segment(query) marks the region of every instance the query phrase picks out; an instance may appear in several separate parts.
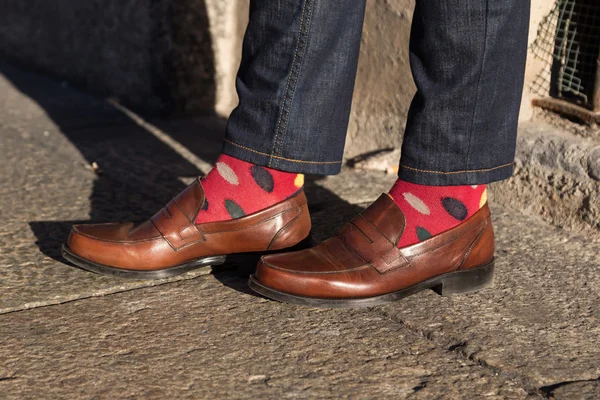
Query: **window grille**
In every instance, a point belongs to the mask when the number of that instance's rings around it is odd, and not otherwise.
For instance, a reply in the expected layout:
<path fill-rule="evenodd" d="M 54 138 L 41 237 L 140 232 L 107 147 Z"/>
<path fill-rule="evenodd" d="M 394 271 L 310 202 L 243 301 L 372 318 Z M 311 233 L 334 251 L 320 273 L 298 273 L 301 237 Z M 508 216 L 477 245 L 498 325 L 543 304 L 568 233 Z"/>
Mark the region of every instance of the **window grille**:
<path fill-rule="evenodd" d="M 550 14 L 545 17 L 538 28 L 537 37 L 532 46 L 533 55 L 544 62 L 544 68 L 529 87 L 537 95 L 551 97 L 534 100 L 534 105 L 572 115 L 590 123 L 600 123 L 600 2 L 596 0 L 557 0 Z"/>

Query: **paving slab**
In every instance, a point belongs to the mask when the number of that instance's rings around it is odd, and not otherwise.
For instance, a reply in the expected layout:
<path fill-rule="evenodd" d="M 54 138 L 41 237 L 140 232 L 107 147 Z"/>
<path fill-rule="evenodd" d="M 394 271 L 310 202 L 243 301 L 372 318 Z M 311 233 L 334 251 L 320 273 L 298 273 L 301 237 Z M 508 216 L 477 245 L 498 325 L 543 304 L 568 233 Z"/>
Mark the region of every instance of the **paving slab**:
<path fill-rule="evenodd" d="M 86 398 L 104 399 L 125 398 L 163 399 L 168 398 L 388 398 L 443 399 L 484 397 L 492 399 L 523 398 L 529 396 L 517 380 L 507 379 L 451 350 L 437 348 L 431 341 L 378 313 L 370 310 L 317 310 L 274 303 L 247 293 L 239 278 L 231 275 L 215 275 L 167 285 L 0 316 L 0 336 L 4 345 L 0 348 L 0 391 L 5 399 Z"/>
<path fill-rule="evenodd" d="M 13 107 L 0 112 L 0 219 L 0 291 L 0 393 L 13 398 L 112 398 L 124 396 L 146 398 L 250 397 L 361 398 L 393 397 L 430 398 L 527 398 L 595 398 L 600 375 L 600 243 L 546 225 L 541 219 L 525 216 L 510 207 L 493 207 L 497 239 L 497 286 L 476 294 L 444 298 L 427 291 L 391 305 L 364 310 L 314 310 L 271 302 L 249 294 L 245 285 L 246 277 L 208 268 L 164 281 L 127 281 L 95 275 L 67 265 L 60 257 L 60 247 L 74 222 L 138 221 L 149 217 L 209 166 L 219 153 L 224 121 L 209 116 L 191 121 L 150 121 L 34 74 L 12 70 L 0 78 L 0 108 Z M 306 177 L 315 241 L 323 240 L 393 184 L 394 174 L 346 169 L 337 177 Z"/>
<path fill-rule="evenodd" d="M 477 294 L 444 298 L 428 293 L 420 297 L 410 297 L 398 305 L 382 307 L 381 312 L 393 319 L 413 327 L 444 347 L 458 349 L 470 359 L 479 361 L 492 368 L 526 377 L 532 386 L 541 387 L 563 383 L 598 379 L 600 375 L 600 308 L 597 303 L 600 296 L 600 246 L 581 237 L 546 225 L 533 218 L 494 208 L 494 220 L 497 237 L 497 252 L 495 287 Z"/>

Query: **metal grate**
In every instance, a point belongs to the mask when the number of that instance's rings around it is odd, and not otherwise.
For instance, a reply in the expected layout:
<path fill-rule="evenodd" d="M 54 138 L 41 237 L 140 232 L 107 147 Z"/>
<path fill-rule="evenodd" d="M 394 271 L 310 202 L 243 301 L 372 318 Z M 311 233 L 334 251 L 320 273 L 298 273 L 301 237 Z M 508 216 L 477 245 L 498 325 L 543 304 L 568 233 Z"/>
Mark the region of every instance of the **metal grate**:
<path fill-rule="evenodd" d="M 536 94 L 544 96 L 549 95 L 554 98 L 563 99 L 589 109 L 594 109 L 594 101 L 595 87 L 597 80 L 600 50 L 600 2 L 596 0 L 558 0 L 548 16 L 544 18 L 538 29 L 537 37 L 532 46 L 533 54 L 545 63 L 543 70 L 530 85 L 530 89 Z"/>

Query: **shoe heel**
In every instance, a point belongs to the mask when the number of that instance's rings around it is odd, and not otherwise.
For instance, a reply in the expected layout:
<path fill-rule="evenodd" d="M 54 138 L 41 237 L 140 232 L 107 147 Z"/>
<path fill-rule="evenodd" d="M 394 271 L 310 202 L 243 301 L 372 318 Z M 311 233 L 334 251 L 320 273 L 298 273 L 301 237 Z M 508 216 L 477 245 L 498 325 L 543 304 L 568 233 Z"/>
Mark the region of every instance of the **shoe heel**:
<path fill-rule="evenodd" d="M 467 293 L 477 291 L 492 286 L 494 278 L 494 261 L 493 261 L 483 266 L 467 270 L 455 272 L 446 277 L 437 285 L 431 288 L 436 292 L 442 296 L 447 296 L 455 294 Z"/>

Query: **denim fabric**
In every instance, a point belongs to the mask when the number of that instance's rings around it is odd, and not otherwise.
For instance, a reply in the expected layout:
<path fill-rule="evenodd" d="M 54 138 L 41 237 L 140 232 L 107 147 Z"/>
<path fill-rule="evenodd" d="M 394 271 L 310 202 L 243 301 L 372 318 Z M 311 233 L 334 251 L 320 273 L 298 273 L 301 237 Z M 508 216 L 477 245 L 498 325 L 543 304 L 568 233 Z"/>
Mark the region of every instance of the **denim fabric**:
<path fill-rule="evenodd" d="M 365 0 L 252 0 L 250 8 L 250 20 L 244 39 L 242 61 L 237 78 L 236 85 L 240 100 L 239 106 L 234 110 L 228 122 L 224 153 L 254 163 L 291 172 L 334 174 L 340 171 L 356 72 L 365 6 Z"/>
<path fill-rule="evenodd" d="M 512 173 L 519 111 L 524 83 L 530 5 L 528 0 L 418 0 L 416 6 L 410 45 L 411 67 L 418 90 L 410 109 L 403 144 L 399 175 L 403 180 L 431 185 L 480 184 L 508 178 Z"/>
<path fill-rule="evenodd" d="M 418 90 L 410 109 L 402 151 L 400 177 L 411 182 L 430 185 L 479 184 L 507 178 L 511 175 L 515 148 L 517 123 L 522 91 L 529 21 L 529 0 L 417 0 L 410 43 L 411 66 Z M 240 103 L 230 116 L 223 153 L 261 165 L 292 172 L 323 174 L 334 174 L 340 171 L 355 79 L 365 5 L 365 0 L 252 0 L 249 25 L 244 40 L 242 60 L 236 83 Z"/>

